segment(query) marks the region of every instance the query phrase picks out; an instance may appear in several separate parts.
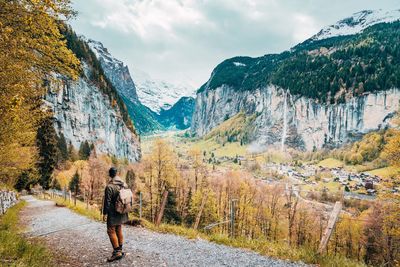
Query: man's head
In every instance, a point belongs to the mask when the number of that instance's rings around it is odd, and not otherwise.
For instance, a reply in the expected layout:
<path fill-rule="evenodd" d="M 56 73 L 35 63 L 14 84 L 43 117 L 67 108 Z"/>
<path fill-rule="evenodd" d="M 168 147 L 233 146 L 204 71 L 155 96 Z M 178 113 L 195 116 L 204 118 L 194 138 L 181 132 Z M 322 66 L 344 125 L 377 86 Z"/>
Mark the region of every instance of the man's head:
<path fill-rule="evenodd" d="M 109 170 L 109 176 L 112 178 L 114 178 L 117 174 L 118 171 L 117 170 L 115 167 L 111 167 Z"/>

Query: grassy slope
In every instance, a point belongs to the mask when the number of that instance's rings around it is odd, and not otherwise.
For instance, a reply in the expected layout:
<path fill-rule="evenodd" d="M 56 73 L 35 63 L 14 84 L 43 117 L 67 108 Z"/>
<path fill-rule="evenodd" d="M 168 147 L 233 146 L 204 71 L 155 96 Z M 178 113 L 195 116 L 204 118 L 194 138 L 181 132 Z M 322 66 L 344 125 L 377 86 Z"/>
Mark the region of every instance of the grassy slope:
<path fill-rule="evenodd" d="M 342 161 L 332 158 L 328 158 L 323 160 L 318 163 L 318 166 L 329 168 L 333 168 L 342 167 L 344 166 L 344 163 Z"/>
<path fill-rule="evenodd" d="M 395 175 L 398 175 L 400 171 L 398 168 L 392 166 L 388 166 L 390 167 L 381 168 L 370 171 L 367 172 L 371 174 L 372 175 L 376 175 L 383 178 L 389 178 Z"/>
<path fill-rule="evenodd" d="M 35 241 L 29 241 L 23 238 L 19 233 L 21 230 L 18 223 L 18 214 L 25 204 L 24 202 L 19 202 L 19 203 L 7 211 L 7 213 L 0 217 L 0 266 L 17 266 L 42 267 L 44 262 L 46 262 L 48 266 L 53 266 L 51 254 L 49 252 L 44 246 Z"/>
<path fill-rule="evenodd" d="M 240 140 L 245 139 L 247 134 L 250 132 L 252 123 L 256 117 L 252 116 L 247 116 L 241 112 L 228 119 L 216 127 L 202 139 L 197 141 L 193 145 L 193 147 L 202 151 L 207 151 L 210 155 L 210 153 L 214 153 L 216 157 L 228 156 L 229 157 L 235 157 L 236 155 L 243 156 L 247 154 L 247 145 L 240 145 Z M 228 137 L 232 139 L 228 143 Z"/>

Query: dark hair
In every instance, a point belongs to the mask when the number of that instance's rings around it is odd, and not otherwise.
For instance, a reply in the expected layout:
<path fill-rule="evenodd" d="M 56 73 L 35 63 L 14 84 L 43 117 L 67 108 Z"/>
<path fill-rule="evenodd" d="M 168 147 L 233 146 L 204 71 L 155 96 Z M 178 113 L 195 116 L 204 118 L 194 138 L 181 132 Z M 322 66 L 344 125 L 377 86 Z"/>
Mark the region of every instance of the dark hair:
<path fill-rule="evenodd" d="M 114 178 L 116 175 L 118 171 L 117 170 L 115 167 L 111 167 L 109 170 L 109 176 L 112 178 Z"/>

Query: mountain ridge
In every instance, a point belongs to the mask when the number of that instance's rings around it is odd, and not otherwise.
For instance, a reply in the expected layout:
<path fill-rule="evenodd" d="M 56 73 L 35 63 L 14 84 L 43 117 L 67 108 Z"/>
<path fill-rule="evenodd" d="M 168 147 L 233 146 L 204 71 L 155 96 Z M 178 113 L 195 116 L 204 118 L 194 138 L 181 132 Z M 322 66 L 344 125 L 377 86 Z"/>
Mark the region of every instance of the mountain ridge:
<path fill-rule="evenodd" d="M 133 80 L 128 67 L 121 60 L 117 59 L 111 55 L 101 42 L 92 40 L 83 36 L 80 38 L 88 44 L 100 62 L 104 70 L 107 77 L 111 82 L 121 96 L 127 108 L 129 114 L 140 134 L 147 134 L 172 129 L 177 129 L 181 130 L 190 127 L 191 117 L 194 106 L 194 101 L 186 101 L 191 97 L 179 96 L 183 93 L 178 91 L 167 92 L 172 86 L 164 82 L 160 84 L 163 89 L 160 89 L 160 85 L 155 81 L 150 80 L 150 77 L 144 74 L 147 88 L 143 89 L 143 85 L 136 87 L 136 80 Z M 147 101 L 148 97 L 145 99 L 145 104 L 141 98 L 144 92 L 140 90 L 147 90 L 147 93 L 152 95 L 154 101 Z M 165 101 L 172 104 L 166 106 Z M 146 103 L 151 103 L 148 107 Z M 182 112 L 175 112 L 179 110 Z"/>

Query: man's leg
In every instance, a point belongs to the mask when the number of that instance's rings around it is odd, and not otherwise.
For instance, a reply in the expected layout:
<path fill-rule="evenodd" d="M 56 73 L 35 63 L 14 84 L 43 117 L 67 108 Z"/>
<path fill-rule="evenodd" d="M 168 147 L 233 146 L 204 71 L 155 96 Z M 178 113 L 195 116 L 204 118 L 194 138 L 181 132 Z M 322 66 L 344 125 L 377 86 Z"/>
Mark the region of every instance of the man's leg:
<path fill-rule="evenodd" d="M 123 255 L 120 249 L 118 238 L 116 230 L 116 226 L 107 226 L 107 231 L 108 235 L 113 247 L 113 252 L 111 257 L 106 260 L 109 262 L 110 262 L 121 259 L 123 256 Z"/>
<path fill-rule="evenodd" d="M 116 235 L 118 239 L 119 250 L 123 251 L 122 250 L 123 243 L 124 239 L 123 241 L 122 225 L 118 225 L 116 226 L 115 227 Z"/>
<path fill-rule="evenodd" d="M 116 232 L 116 226 L 107 226 L 107 233 L 108 235 L 114 250 L 115 250 L 119 247 L 119 243 L 118 238 Z"/>

